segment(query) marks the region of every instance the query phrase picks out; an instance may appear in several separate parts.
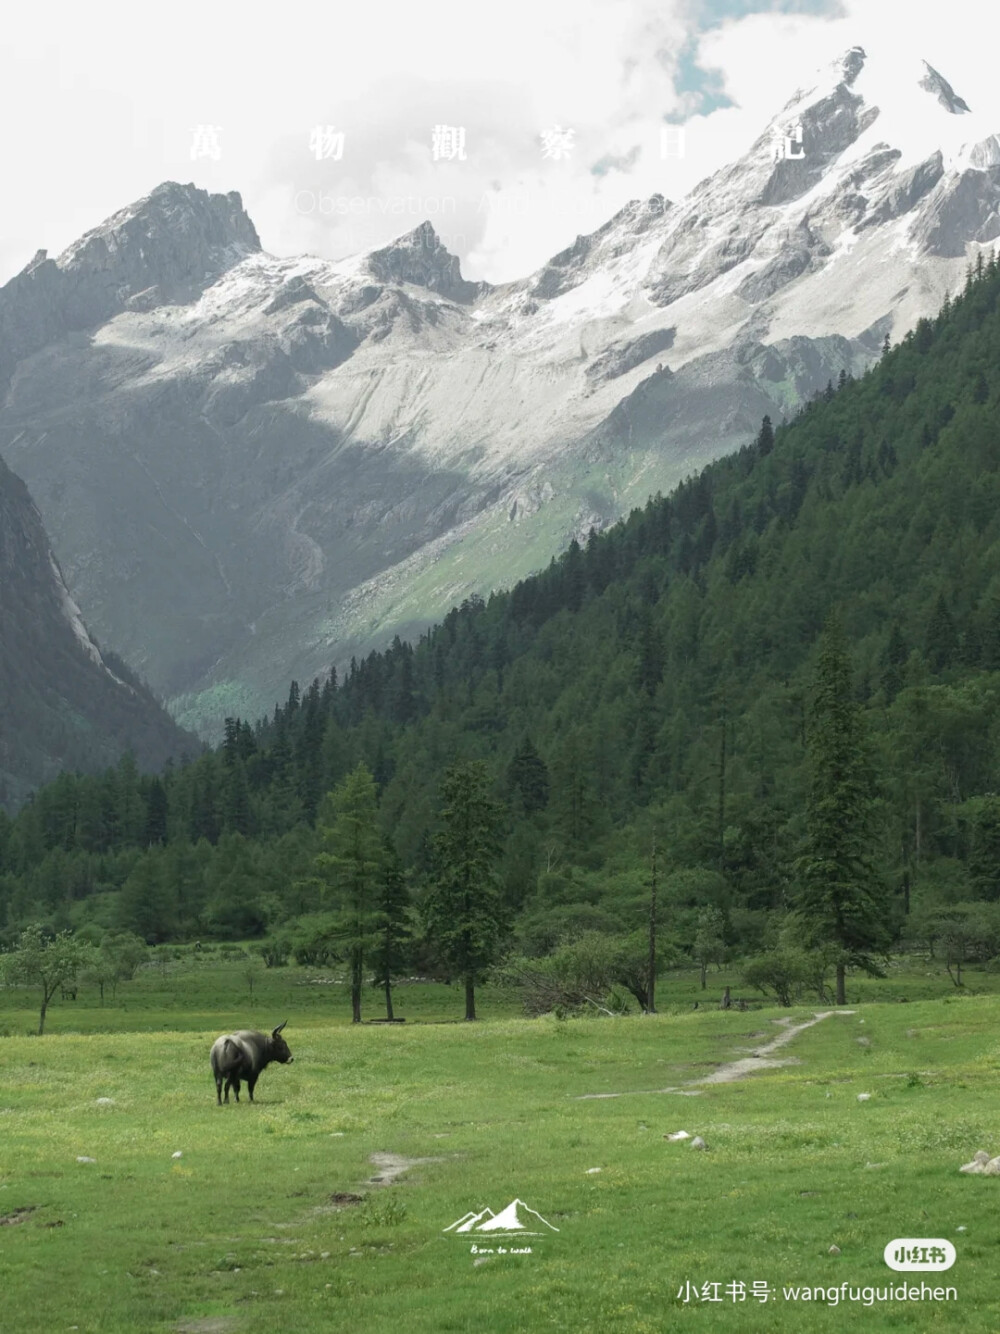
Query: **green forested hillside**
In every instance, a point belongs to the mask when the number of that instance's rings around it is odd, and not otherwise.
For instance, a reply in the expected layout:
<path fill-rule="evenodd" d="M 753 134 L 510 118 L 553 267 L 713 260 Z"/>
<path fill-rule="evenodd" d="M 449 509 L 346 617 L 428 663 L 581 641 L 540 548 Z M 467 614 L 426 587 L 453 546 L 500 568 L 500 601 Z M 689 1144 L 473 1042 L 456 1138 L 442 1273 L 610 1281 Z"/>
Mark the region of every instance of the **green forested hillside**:
<path fill-rule="evenodd" d="M 819 634 L 836 609 L 850 646 L 854 691 L 874 760 L 876 803 L 872 856 L 893 900 L 892 929 L 913 936 L 929 906 L 1000 900 L 1000 732 L 1000 274 L 995 260 L 981 267 L 935 321 L 924 321 L 859 381 L 845 374 L 795 418 L 709 468 L 509 591 L 463 604 L 414 646 L 401 643 L 301 692 L 296 684 L 271 718 L 255 724 L 230 719 L 222 748 L 155 778 L 140 777 L 128 761 L 99 779 L 61 776 L 11 820 L 0 815 L 0 918 L 9 930 L 31 918 L 134 928 L 149 939 L 259 935 L 330 906 L 311 867 L 321 842 L 314 823 L 324 795 L 363 761 L 376 776 L 381 824 L 408 875 L 417 909 L 415 960 L 430 967 L 433 947 L 420 939 L 420 906 L 431 890 L 442 777 L 454 760 L 483 759 L 505 806 L 501 883 L 512 939 L 521 952 L 539 953 L 585 928 L 614 931 L 642 926 L 655 835 L 665 914 L 675 943 L 690 949 L 711 906 L 729 943 L 750 952 L 772 941 L 776 912 L 792 899 L 805 826 L 807 729 Z"/>

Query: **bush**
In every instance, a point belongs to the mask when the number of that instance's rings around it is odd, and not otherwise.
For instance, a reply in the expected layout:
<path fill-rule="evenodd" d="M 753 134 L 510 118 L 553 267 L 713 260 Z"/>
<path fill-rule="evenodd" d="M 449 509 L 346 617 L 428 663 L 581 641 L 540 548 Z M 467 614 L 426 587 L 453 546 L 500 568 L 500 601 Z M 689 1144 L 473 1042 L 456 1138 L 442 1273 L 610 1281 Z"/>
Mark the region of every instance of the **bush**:
<path fill-rule="evenodd" d="M 804 988 L 811 983 L 815 984 L 816 960 L 810 958 L 806 951 L 784 946 L 750 959 L 745 963 L 742 974 L 742 982 L 766 995 L 772 995 L 784 1006 L 790 1006 L 801 994 Z"/>
<path fill-rule="evenodd" d="M 230 943 L 220 945 L 218 951 L 219 957 L 226 960 L 243 959 L 248 957 L 248 951 L 242 946 Z"/>
<path fill-rule="evenodd" d="M 253 946 L 253 951 L 261 957 L 266 968 L 282 967 L 287 964 L 292 952 L 292 945 L 290 939 L 282 934 Z"/>
<path fill-rule="evenodd" d="M 647 1004 L 648 942 L 644 932 L 627 936 L 588 932 L 564 944 L 547 957 L 537 958 L 522 956 L 511 959 L 495 974 L 499 983 L 520 989 L 526 1013 L 534 1016 L 552 1012 L 563 1014 L 592 1009 L 607 1013 L 625 1013 L 629 1007 L 627 992 L 645 1009 Z M 658 973 L 674 955 L 673 948 L 664 941 L 658 952 Z"/>

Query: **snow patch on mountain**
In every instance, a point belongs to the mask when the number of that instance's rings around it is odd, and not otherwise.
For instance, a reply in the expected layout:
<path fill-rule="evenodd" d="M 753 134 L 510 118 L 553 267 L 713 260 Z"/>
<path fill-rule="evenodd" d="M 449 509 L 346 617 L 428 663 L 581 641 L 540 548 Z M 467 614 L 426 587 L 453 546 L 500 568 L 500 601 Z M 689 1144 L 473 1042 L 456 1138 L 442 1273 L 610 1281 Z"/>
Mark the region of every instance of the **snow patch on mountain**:
<path fill-rule="evenodd" d="M 508 582 L 544 565 L 555 551 L 753 435 L 763 413 L 790 412 L 843 368 L 859 374 L 877 354 L 886 330 L 897 339 L 963 281 L 966 266 L 1000 234 L 1000 113 L 970 107 L 933 66 L 872 59 L 856 46 L 835 59 L 781 108 L 743 156 L 702 181 L 682 200 L 634 200 L 592 233 L 578 236 L 532 275 L 497 286 L 468 282 L 428 221 L 383 247 L 340 261 L 265 254 L 238 197 L 167 183 L 83 237 L 56 262 L 41 256 L 0 291 L 0 441 L 38 495 L 90 622 L 174 698 L 202 690 L 216 708 L 220 689 L 270 688 L 446 612 L 449 600 Z M 162 525 L 156 559 L 186 563 L 169 607 L 144 534 Z M 147 623 L 124 611 L 115 578 L 129 568 Z M 131 524 L 106 522 L 110 495 Z"/>
<path fill-rule="evenodd" d="M 63 616 L 68 623 L 78 644 L 86 656 L 115 682 L 133 694 L 133 689 L 118 677 L 107 665 L 85 625 L 79 608 L 69 592 L 58 564 L 50 550 L 48 554 L 53 578 L 57 588 Z"/>

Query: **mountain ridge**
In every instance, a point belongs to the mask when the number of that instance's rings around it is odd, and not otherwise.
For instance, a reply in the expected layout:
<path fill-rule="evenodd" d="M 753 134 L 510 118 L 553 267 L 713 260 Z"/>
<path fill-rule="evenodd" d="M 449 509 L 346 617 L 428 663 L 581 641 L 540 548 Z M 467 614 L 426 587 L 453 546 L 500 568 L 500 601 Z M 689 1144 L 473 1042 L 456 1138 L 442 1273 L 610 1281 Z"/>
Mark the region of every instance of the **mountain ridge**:
<path fill-rule="evenodd" d="M 971 259 L 1000 232 L 1000 139 L 934 69 L 887 69 L 851 47 L 775 115 L 744 157 L 712 174 L 679 202 L 656 196 L 626 207 L 519 282 L 470 284 L 428 221 L 376 250 L 340 262 L 267 256 L 234 196 L 211 196 L 227 224 L 205 280 L 180 263 L 173 298 L 140 287 L 80 341 L 70 329 L 17 360 L 0 417 L 0 444 L 34 489 L 75 596 L 100 635 L 116 643 L 186 722 L 213 734 L 222 714 L 269 709 L 290 673 L 307 680 L 402 633 L 415 633 L 460 598 L 509 584 L 703 463 L 738 447 L 766 413 L 778 419 L 846 370 L 858 375 L 876 356 L 886 333 L 897 337 L 937 308 Z M 801 120 L 803 158 L 774 156 L 795 117 Z M 184 212 L 174 184 L 161 196 Z M 0 331 L 11 297 L 0 289 Z M 116 572 L 129 571 L 128 597 Z"/>

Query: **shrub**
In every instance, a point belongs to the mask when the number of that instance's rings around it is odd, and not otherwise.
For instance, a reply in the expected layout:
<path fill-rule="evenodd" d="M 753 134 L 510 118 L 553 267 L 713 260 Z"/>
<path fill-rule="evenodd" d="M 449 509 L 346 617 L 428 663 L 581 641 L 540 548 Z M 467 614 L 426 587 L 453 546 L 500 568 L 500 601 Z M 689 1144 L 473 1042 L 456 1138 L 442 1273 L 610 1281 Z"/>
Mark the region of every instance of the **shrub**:
<path fill-rule="evenodd" d="M 782 947 L 752 958 L 745 963 L 742 974 L 742 982 L 766 995 L 772 995 L 784 1006 L 789 1006 L 799 997 L 806 986 L 815 981 L 816 962 L 803 950 L 790 947 Z"/>
<path fill-rule="evenodd" d="M 563 1014 L 593 1009 L 606 1013 L 624 1013 L 630 1008 L 626 993 L 634 997 L 643 1009 L 647 1003 L 648 963 L 648 941 L 641 931 L 629 936 L 587 932 L 543 958 L 515 957 L 497 972 L 497 981 L 520 989 L 526 1014 L 533 1015 L 554 1012 Z M 675 952 L 663 941 L 658 953 L 658 972 L 663 968 Z"/>
<path fill-rule="evenodd" d="M 255 953 L 259 955 L 267 968 L 281 967 L 286 965 L 291 955 L 292 949 L 291 941 L 285 936 L 277 936 L 259 943 L 253 947 Z"/>

